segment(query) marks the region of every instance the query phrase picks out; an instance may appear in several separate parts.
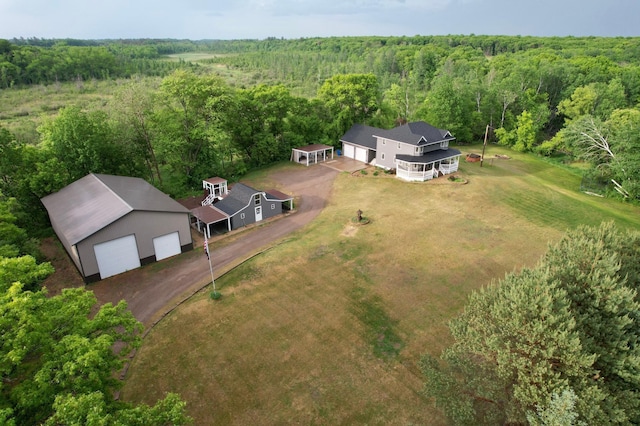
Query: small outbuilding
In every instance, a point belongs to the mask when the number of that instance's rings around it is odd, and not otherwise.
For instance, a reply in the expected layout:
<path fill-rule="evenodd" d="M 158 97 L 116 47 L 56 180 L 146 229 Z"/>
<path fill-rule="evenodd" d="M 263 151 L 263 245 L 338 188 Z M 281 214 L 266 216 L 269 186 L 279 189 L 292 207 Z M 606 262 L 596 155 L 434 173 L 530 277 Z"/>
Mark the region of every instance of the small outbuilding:
<path fill-rule="evenodd" d="M 309 145 L 292 149 L 291 161 L 308 166 L 314 164 L 327 161 L 333 159 L 333 147 L 322 144 L 311 144 Z"/>
<path fill-rule="evenodd" d="M 211 237 L 212 231 L 227 232 L 282 214 L 286 210 L 293 210 L 293 197 L 276 190 L 261 191 L 241 183 L 237 183 L 229 188 L 225 179 L 215 177 L 203 181 L 203 187 L 205 191 L 204 197 L 199 205 L 191 208 L 192 222 L 199 232 L 203 232 L 207 237 Z"/>
<path fill-rule="evenodd" d="M 90 174 L 41 200 L 48 212 L 53 229 L 86 282 L 94 282 L 138 267 L 142 265 L 170 257 L 192 249 L 193 245 L 190 229 L 189 210 L 144 180 L 139 178 L 99 174 Z"/>

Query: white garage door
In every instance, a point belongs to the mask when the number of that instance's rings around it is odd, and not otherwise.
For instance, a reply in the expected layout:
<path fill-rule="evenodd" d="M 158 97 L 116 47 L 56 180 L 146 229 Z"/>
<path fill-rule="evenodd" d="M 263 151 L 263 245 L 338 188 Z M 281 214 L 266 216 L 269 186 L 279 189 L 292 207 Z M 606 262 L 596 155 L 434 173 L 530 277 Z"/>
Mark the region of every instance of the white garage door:
<path fill-rule="evenodd" d="M 355 150 L 355 159 L 362 162 L 367 162 L 367 150 L 365 149 L 356 147 Z"/>
<path fill-rule="evenodd" d="M 344 156 L 348 158 L 355 158 L 354 147 L 353 145 L 345 144 L 344 145 Z"/>
<path fill-rule="evenodd" d="M 154 249 L 156 257 L 156 260 L 161 260 L 181 253 L 181 249 L 179 237 L 179 232 L 175 232 L 163 236 L 157 237 L 153 239 Z"/>
<path fill-rule="evenodd" d="M 140 261 L 137 248 L 135 236 L 131 235 L 94 245 L 94 250 L 101 278 L 102 279 L 133 269 L 140 267 Z"/>

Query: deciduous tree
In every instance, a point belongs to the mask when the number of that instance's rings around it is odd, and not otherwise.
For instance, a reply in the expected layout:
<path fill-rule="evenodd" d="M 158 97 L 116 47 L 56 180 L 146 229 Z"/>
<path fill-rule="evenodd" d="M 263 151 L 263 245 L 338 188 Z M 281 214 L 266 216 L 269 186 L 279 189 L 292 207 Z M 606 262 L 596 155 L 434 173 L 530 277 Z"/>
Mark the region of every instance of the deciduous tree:
<path fill-rule="evenodd" d="M 367 124 L 369 119 L 375 114 L 379 107 L 379 93 L 378 80 L 374 74 L 339 74 L 330 78 L 323 83 L 318 92 L 318 98 L 325 103 L 334 118 L 333 131 L 333 139 L 337 140 L 355 123 Z"/>

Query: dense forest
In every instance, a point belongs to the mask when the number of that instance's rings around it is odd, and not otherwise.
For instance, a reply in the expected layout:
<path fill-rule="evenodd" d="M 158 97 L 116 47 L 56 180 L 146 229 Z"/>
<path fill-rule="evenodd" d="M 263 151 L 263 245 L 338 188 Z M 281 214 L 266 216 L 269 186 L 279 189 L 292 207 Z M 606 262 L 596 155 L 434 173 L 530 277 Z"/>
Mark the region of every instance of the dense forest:
<path fill-rule="evenodd" d="M 0 389 L 0 419 L 22 423 L 71 421 L 72 408 L 96 406 L 123 419 L 144 412 L 150 418 L 174 410 L 176 423 L 185 421 L 179 400 L 171 395 L 163 406 L 134 409 L 116 404 L 107 396 L 115 387 L 110 372 L 122 365 L 122 358 L 109 352 L 111 342 L 124 339 L 135 348 L 137 324 L 119 307 L 107 307 L 102 323 L 83 320 L 95 301 L 78 292 L 47 299 L 37 285 L 51 270 L 46 266 L 35 266 L 39 257 L 33 237 L 46 234 L 49 224 L 39 199 L 92 172 L 142 177 L 175 197 L 197 190 L 202 179 L 217 175 L 236 181 L 249 170 L 288 159 L 291 148 L 311 143 L 338 145 L 339 137 L 356 122 L 386 128 L 418 119 L 452 132 L 459 144 L 481 143 L 485 140 L 571 164 L 580 162 L 585 190 L 638 203 L 640 188 L 640 38 L 452 36 L 314 38 L 250 40 L 63 40 L 29 39 L 0 40 L 0 98 L 12 99 L 0 107 L 0 247 L 3 335 L 8 337 L 13 320 L 28 323 L 32 334 L 11 337 L 2 348 L 3 385 Z M 84 382 L 72 375 L 61 378 L 57 388 L 42 388 L 39 382 L 66 358 L 51 359 L 50 353 L 84 352 L 99 346 L 97 380 Z M 64 91 L 66 86 L 71 94 L 64 102 L 18 112 L 12 107 L 35 90 L 38 94 Z M 50 315 L 63 303 L 71 307 L 76 318 L 70 325 Z M 101 97 L 90 108 L 79 100 L 87 94 Z M 29 317 L 21 317 L 18 304 L 34 305 Z M 49 332 L 65 326 L 75 341 Z M 31 122 L 32 132 L 21 130 Z M 51 338 L 28 341 L 49 334 Z"/>

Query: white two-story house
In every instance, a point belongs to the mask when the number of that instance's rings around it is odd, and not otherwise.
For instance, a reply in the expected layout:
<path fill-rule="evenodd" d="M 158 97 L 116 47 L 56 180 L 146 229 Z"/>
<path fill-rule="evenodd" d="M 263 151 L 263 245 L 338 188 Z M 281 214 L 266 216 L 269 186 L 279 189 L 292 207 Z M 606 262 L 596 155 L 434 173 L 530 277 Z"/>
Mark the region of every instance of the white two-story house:
<path fill-rule="evenodd" d="M 449 131 L 436 128 L 425 122 L 421 121 L 407 124 L 388 130 L 357 124 L 353 125 L 341 139 L 344 156 L 389 170 L 395 170 L 398 178 L 409 181 L 425 181 L 439 176 L 453 173 L 457 171 L 461 154 L 459 150 L 449 147 L 449 142 L 455 139 Z"/>

